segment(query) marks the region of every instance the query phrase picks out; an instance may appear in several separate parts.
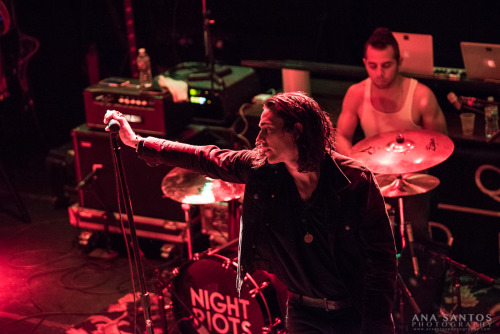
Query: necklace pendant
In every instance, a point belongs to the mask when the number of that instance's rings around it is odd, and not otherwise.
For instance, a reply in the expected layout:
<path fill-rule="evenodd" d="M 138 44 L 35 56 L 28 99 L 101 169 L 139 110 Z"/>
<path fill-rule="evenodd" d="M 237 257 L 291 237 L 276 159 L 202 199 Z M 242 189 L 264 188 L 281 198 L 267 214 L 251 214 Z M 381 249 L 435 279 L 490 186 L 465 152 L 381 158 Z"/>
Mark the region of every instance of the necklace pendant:
<path fill-rule="evenodd" d="M 304 237 L 304 241 L 307 243 L 311 243 L 313 240 L 314 239 L 312 234 L 311 234 L 307 232 L 305 236 Z"/>

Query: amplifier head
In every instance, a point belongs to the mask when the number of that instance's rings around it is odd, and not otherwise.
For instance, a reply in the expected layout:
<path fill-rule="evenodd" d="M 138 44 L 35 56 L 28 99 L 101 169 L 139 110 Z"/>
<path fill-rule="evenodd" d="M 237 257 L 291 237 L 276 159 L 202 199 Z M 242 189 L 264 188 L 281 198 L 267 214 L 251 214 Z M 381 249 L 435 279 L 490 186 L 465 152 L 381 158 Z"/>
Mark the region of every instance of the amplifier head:
<path fill-rule="evenodd" d="M 144 134 L 156 136 L 170 136 L 179 133 L 191 120 L 189 103 L 173 103 L 171 94 L 168 92 L 153 91 L 140 91 L 137 79 L 113 78 L 108 78 L 95 85 L 86 88 L 83 93 L 84 97 L 86 117 L 86 124 L 91 128 L 104 129 L 103 117 L 107 110 L 117 110 L 124 114 L 135 131 Z"/>

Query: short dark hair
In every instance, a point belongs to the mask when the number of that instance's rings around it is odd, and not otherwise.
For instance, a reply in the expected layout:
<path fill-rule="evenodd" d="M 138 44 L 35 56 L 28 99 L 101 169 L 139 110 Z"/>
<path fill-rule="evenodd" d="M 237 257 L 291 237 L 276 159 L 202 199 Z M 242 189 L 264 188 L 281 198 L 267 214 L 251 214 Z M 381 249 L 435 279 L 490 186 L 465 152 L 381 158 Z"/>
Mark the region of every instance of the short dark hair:
<path fill-rule="evenodd" d="M 401 61 L 400 60 L 400 53 L 399 46 L 397 41 L 392 33 L 392 31 L 387 28 L 379 27 L 372 34 L 365 44 L 364 49 L 364 55 L 366 58 L 366 53 L 368 46 L 372 46 L 374 48 L 378 50 L 382 50 L 388 47 L 388 46 L 392 46 L 394 51 L 394 56 L 397 62 Z"/>
<path fill-rule="evenodd" d="M 263 106 L 284 120 L 284 131 L 290 132 L 294 132 L 296 123 L 302 124 L 302 132 L 295 135 L 295 144 L 298 150 L 298 168 L 299 172 L 306 172 L 319 171 L 321 163 L 327 153 L 330 154 L 335 149 L 334 130 L 330 119 L 327 114 L 319 105 L 316 101 L 303 92 L 291 92 L 287 93 L 279 93 L 267 99 Z M 259 153 L 259 158 L 255 166 L 261 166 L 265 161 L 265 156 Z M 257 142 L 257 152 L 259 148 L 259 144 Z"/>

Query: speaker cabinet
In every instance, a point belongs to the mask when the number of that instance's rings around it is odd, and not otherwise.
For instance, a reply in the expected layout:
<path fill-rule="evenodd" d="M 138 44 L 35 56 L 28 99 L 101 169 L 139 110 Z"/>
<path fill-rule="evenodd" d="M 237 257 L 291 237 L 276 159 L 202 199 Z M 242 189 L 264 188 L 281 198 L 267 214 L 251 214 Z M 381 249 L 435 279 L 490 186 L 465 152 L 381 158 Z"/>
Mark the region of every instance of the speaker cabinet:
<path fill-rule="evenodd" d="M 107 212 L 120 212 L 118 204 L 117 187 L 110 136 L 107 132 L 100 130 L 91 130 L 84 124 L 72 130 L 72 136 L 75 153 L 75 161 L 76 177 L 78 182 L 85 180 L 85 184 L 81 185 L 78 190 L 78 198 L 80 207 L 90 208 Z M 178 221 L 185 221 L 184 214 L 180 204 L 164 196 L 161 190 L 161 183 L 163 179 L 172 168 L 164 165 L 153 167 L 147 165 L 144 161 L 137 157 L 135 150 L 120 143 L 120 152 L 126 178 L 134 215 Z M 126 212 L 122 202 L 121 212 Z"/>

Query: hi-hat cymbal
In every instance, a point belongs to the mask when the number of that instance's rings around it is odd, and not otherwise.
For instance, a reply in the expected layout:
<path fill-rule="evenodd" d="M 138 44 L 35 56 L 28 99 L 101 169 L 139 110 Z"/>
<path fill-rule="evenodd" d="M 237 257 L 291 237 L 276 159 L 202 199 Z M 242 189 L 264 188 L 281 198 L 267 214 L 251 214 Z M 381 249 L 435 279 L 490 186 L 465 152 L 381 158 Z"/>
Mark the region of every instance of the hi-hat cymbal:
<path fill-rule="evenodd" d="M 427 193 L 437 187 L 440 183 L 439 178 L 426 174 L 416 174 L 394 175 L 384 175 L 380 174 L 375 176 L 383 196 L 387 198 L 391 198 L 404 197 Z"/>
<path fill-rule="evenodd" d="M 448 158 L 452 153 L 454 149 L 454 145 L 451 139 L 445 135 L 440 133 L 428 130 L 411 130 L 407 131 L 394 131 L 380 134 L 364 139 L 353 146 L 351 153 L 351 157 L 362 162 L 375 173 L 384 174 L 399 174 L 416 172 L 421 171 L 439 164 Z"/>
<path fill-rule="evenodd" d="M 220 180 L 215 180 L 192 171 L 176 167 L 173 169 L 163 178 L 161 186 L 162 191 L 165 196 L 180 203 L 197 204 L 209 204 L 217 202 L 225 202 L 242 197 L 244 190 L 244 185 L 231 183 Z"/>

